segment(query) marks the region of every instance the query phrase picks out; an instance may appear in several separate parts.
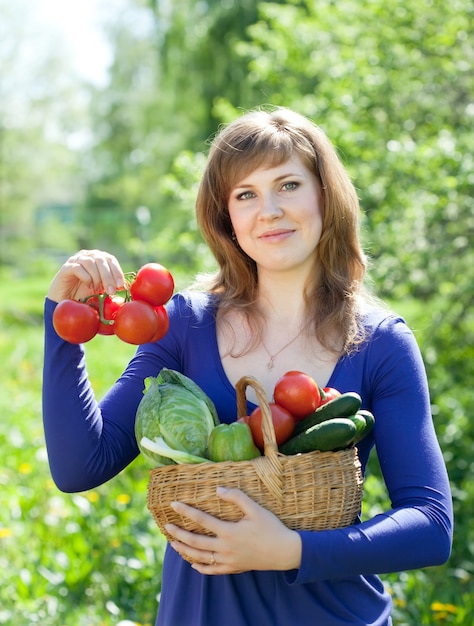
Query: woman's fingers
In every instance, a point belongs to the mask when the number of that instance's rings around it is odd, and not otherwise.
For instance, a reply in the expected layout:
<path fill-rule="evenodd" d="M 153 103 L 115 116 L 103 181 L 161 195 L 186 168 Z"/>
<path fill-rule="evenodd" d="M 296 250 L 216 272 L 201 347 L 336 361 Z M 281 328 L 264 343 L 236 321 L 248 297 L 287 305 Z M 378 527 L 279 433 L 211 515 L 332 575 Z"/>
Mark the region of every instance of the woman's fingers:
<path fill-rule="evenodd" d="M 173 503 L 173 509 L 181 515 L 190 519 L 210 533 L 209 535 L 189 531 L 170 523 L 166 528 L 173 539 L 170 545 L 184 557 L 191 558 L 201 564 L 192 566 L 202 573 L 232 573 L 254 569 L 264 570 L 273 569 L 285 570 L 299 567 L 301 559 L 301 539 L 298 533 L 289 529 L 272 513 L 255 502 L 239 489 L 218 488 L 217 492 L 219 497 L 235 504 L 242 512 L 242 518 L 235 522 L 223 521 L 211 515 L 180 502 Z M 213 554 L 214 558 L 210 559 L 209 554 Z"/>
<path fill-rule="evenodd" d="M 111 295 L 124 286 L 125 278 L 119 263 L 114 256 L 106 252 L 98 250 L 81 250 L 69 258 L 60 269 L 53 280 L 47 294 L 50 299 L 58 302 L 67 298 L 73 298 L 78 299 L 96 293 L 106 292 Z"/>
<path fill-rule="evenodd" d="M 124 286 L 124 276 L 121 268 L 116 258 L 111 254 L 98 250 L 82 250 L 69 259 L 67 263 L 77 277 L 81 277 L 82 281 L 92 288 L 97 293 L 105 291 L 111 295 L 118 289 Z"/>

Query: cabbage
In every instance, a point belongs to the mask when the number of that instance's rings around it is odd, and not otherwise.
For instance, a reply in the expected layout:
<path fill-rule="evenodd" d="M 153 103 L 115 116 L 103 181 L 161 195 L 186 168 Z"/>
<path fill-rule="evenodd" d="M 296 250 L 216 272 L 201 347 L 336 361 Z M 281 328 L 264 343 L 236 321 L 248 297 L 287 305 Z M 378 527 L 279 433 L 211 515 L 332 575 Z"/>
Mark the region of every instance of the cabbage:
<path fill-rule="evenodd" d="M 166 446 L 174 450 L 204 459 L 210 433 L 219 422 L 214 404 L 196 383 L 181 373 L 164 368 L 156 378 L 152 377 L 145 379 L 144 395 L 137 409 L 135 428 L 135 434 L 140 451 L 151 465 L 156 466 L 176 463 Z M 156 443 L 151 447 L 149 441 Z M 178 462 L 190 462 L 182 460 Z"/>
<path fill-rule="evenodd" d="M 146 437 L 142 437 L 140 441 L 141 447 L 147 451 L 147 454 L 151 452 L 156 455 L 175 461 L 177 463 L 194 463 L 209 462 L 209 460 L 205 458 L 193 455 L 189 453 L 178 450 L 172 448 L 160 437 L 152 441 Z"/>

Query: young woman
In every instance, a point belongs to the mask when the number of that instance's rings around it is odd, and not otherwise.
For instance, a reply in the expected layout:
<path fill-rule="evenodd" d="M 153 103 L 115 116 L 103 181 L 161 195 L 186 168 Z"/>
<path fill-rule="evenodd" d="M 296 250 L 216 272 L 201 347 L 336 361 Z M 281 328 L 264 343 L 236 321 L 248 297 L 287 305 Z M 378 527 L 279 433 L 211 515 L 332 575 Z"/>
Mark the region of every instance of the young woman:
<path fill-rule="evenodd" d="M 175 295 L 168 305 L 170 331 L 160 342 L 140 346 L 119 380 L 101 402 L 97 403 L 87 378 L 83 347 L 64 342 L 55 333 L 50 320 L 56 303 L 65 298 L 79 298 L 103 289 L 113 293 L 125 280 L 117 259 L 103 251 L 80 251 L 66 262 L 52 281 L 45 304 L 44 426 L 52 474 L 59 488 L 67 492 L 88 490 L 112 478 L 139 454 L 134 434 L 135 413 L 142 395 L 144 378 L 157 375 L 163 367 L 178 370 L 193 379 L 213 400 L 222 423 L 236 420 L 235 384 L 242 375 L 253 375 L 263 383 L 270 398 L 277 379 L 292 368 L 310 374 L 320 386 L 358 392 L 377 420 L 373 433 L 359 444 L 359 455 L 364 471 L 371 448 L 375 446 L 393 508 L 347 528 L 314 532 L 289 530 L 273 515 L 238 490 L 219 489 L 219 497 L 236 503 L 245 515 L 239 523 L 224 522 L 179 502 L 176 509 L 210 529 L 215 536 L 194 534 L 172 525 L 169 530 L 174 539 L 166 548 L 158 626 L 294 626 L 391 625 L 391 601 L 377 574 L 441 564 L 450 556 L 452 526 L 451 498 L 445 467 L 433 427 L 426 375 L 415 338 L 402 319 L 374 303 L 362 287 L 367 264 L 359 242 L 358 223 L 359 208 L 356 192 L 325 133 L 307 119 L 287 109 L 250 112 L 222 130 L 213 142 L 197 199 L 197 216 L 201 230 L 219 265 L 219 270 L 197 289 Z M 199 562 L 192 566 L 180 556 L 191 556 Z M 256 400 L 249 393 L 249 412 Z"/>

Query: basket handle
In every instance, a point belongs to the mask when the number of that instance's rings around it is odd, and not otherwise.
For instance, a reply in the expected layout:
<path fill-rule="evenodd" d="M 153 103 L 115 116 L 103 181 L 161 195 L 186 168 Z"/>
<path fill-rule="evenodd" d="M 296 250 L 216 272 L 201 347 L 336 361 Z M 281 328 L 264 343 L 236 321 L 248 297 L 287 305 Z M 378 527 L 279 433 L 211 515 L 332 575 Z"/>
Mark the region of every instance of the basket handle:
<path fill-rule="evenodd" d="M 256 458 L 251 461 L 254 465 L 258 477 L 275 499 L 280 508 L 283 504 L 283 484 L 281 458 L 278 449 L 271 411 L 265 389 L 261 383 L 255 378 L 251 376 L 244 376 L 236 383 L 237 406 L 238 416 L 242 416 L 247 415 L 246 394 L 247 387 L 251 386 L 254 390 L 257 396 L 258 402 L 262 412 L 262 430 L 264 442 L 264 455 Z"/>
<path fill-rule="evenodd" d="M 252 387 L 256 393 L 259 405 L 262 412 L 262 430 L 264 442 L 264 454 L 265 456 L 278 454 L 278 447 L 274 428 L 273 424 L 271 411 L 267 395 L 264 387 L 255 377 L 249 376 L 244 376 L 238 380 L 235 387 L 237 399 L 237 406 L 238 418 L 247 415 L 246 390 L 248 386 Z"/>

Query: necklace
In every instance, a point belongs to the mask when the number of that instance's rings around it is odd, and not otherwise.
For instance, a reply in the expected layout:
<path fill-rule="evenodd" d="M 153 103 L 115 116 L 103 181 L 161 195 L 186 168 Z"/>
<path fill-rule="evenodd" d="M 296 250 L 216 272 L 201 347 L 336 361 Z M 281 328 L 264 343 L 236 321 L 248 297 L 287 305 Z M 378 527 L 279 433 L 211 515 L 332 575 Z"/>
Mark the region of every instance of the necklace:
<path fill-rule="evenodd" d="M 275 358 L 295 341 L 302 333 L 306 328 L 307 324 L 302 327 L 296 336 L 295 336 L 274 354 L 271 354 L 265 345 L 262 339 L 261 343 L 262 345 L 269 357 L 269 361 L 265 364 L 268 371 L 272 370 L 274 366 L 274 362 Z"/>

